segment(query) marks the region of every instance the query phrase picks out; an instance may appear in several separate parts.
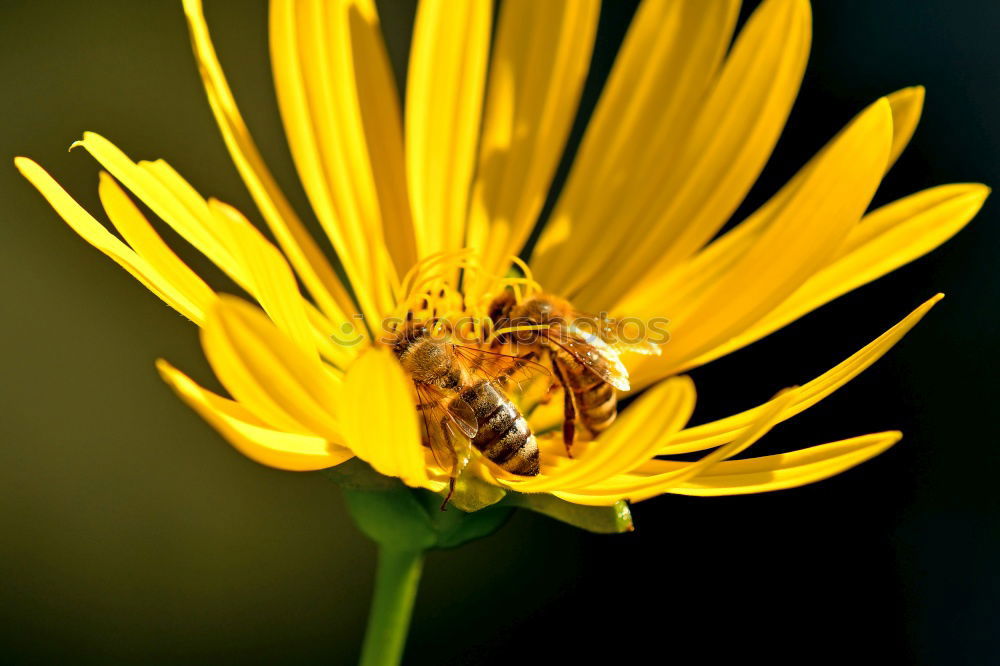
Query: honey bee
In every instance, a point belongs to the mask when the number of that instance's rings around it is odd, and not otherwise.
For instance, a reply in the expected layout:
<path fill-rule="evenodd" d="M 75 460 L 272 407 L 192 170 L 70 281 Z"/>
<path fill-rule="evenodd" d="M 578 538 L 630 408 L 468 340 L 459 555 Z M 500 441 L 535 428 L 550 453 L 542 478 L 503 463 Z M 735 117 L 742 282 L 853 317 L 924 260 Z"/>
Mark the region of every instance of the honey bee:
<path fill-rule="evenodd" d="M 470 444 L 489 460 L 508 472 L 523 476 L 536 476 L 539 471 L 539 450 L 535 438 L 522 414 L 504 393 L 504 387 L 508 381 L 549 373 L 547 369 L 525 357 L 518 357 L 454 343 L 445 336 L 433 334 L 427 325 L 410 321 L 390 339 L 391 349 L 413 382 L 424 429 L 424 442 L 431 450 L 438 465 L 450 475 L 452 491 L 455 480 L 468 463 L 471 456 Z"/>
<path fill-rule="evenodd" d="M 557 380 L 562 387 L 564 403 L 563 438 L 568 454 L 575 438 L 577 419 L 593 436 L 605 430 L 615 421 L 617 413 L 617 390 L 630 391 L 629 374 L 618 355 L 624 351 L 658 355 L 660 348 L 652 342 L 625 344 L 617 340 L 615 321 L 581 314 L 575 311 L 568 301 L 548 294 L 538 294 L 518 303 L 511 291 L 506 291 L 490 303 L 489 314 L 496 330 L 513 327 L 543 327 L 536 330 L 523 330 L 499 336 L 497 341 L 502 344 L 514 344 L 517 350 L 524 348 L 537 355 L 547 352 Z"/>

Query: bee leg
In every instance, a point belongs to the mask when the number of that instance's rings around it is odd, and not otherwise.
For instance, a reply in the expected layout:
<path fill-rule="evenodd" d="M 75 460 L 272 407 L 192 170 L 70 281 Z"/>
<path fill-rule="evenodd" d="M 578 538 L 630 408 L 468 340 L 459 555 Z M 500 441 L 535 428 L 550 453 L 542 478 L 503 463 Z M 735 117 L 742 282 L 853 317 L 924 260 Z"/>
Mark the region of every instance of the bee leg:
<path fill-rule="evenodd" d="M 557 380 L 551 382 L 547 390 L 539 400 L 540 404 L 548 405 L 554 397 L 556 392 L 561 387 L 561 382 Z M 545 349 L 544 358 L 539 358 L 539 362 L 543 362 L 547 359 L 549 365 L 554 367 L 555 360 L 551 353 L 546 350 Z"/>
<path fill-rule="evenodd" d="M 564 419 L 562 428 L 564 443 L 568 457 L 572 458 L 572 446 L 574 441 L 575 433 L 576 410 L 573 398 L 573 393 L 566 378 L 565 370 L 560 362 L 556 361 L 553 364 L 553 368 L 558 381 L 562 386 L 564 397 Z"/>
<path fill-rule="evenodd" d="M 549 387 L 545 393 L 539 400 L 540 404 L 548 405 L 554 397 L 558 387 L 558 383 L 552 383 Z"/>
<path fill-rule="evenodd" d="M 440 511 L 445 511 L 449 502 L 455 491 L 456 477 L 453 476 L 449 478 L 449 488 L 448 492 L 440 506 Z"/>

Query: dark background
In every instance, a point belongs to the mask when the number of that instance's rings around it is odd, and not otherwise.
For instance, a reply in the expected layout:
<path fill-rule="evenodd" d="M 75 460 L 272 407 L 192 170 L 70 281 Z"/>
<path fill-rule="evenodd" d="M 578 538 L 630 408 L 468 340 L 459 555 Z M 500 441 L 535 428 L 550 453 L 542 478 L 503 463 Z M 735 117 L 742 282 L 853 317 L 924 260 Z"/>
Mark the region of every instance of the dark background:
<path fill-rule="evenodd" d="M 20 153 L 38 159 L 91 211 L 97 211 L 97 166 L 81 151 L 65 152 L 85 128 L 104 133 L 134 158 L 165 157 L 199 189 L 257 216 L 215 129 L 191 56 L 179 1 L 103 0 L 99 2 L 4 2 L 0 11 L 0 201 L 0 364 L 0 661 L 17 663 L 350 663 L 356 659 L 372 581 L 374 548 L 352 527 L 336 488 L 318 475 L 277 472 L 243 459 L 168 391 L 152 367 L 161 356 L 208 380 L 195 329 L 66 228 L 8 161 Z M 456 551 L 429 555 L 406 663 L 663 662 L 725 663 L 731 659 L 812 662 L 830 659 L 929 664 L 996 664 L 1000 656 L 996 611 L 998 562 L 996 308 L 998 297 L 996 204 L 991 200 L 971 227 L 934 254 L 834 303 L 753 347 L 694 372 L 700 399 L 697 422 L 765 401 L 779 388 L 810 379 L 852 353 L 939 289 L 949 295 L 890 355 L 830 399 L 779 429 L 756 447 L 759 455 L 894 427 L 906 431 L 903 443 L 870 463 L 819 485 L 774 494 L 716 499 L 662 497 L 634 507 L 637 532 L 612 538 L 587 535 L 539 516 L 519 515 L 494 536 Z M 876 204 L 946 181 L 1000 182 L 1000 5 L 986 0 L 816 0 L 813 51 L 802 92 L 777 152 L 749 201 L 759 203 L 858 111 L 878 96 L 918 82 L 928 87 L 927 109 L 915 139 L 880 191 Z M 228 76 L 259 146 L 300 211 L 307 211 L 285 144 L 270 80 L 264 2 L 208 0 L 207 15 Z M 605 72 L 634 5 L 607 2 L 594 71 Z M 383 2 L 384 21 L 395 56 L 404 59 L 412 4 Z M 587 88 L 592 105 L 599 73 Z"/>

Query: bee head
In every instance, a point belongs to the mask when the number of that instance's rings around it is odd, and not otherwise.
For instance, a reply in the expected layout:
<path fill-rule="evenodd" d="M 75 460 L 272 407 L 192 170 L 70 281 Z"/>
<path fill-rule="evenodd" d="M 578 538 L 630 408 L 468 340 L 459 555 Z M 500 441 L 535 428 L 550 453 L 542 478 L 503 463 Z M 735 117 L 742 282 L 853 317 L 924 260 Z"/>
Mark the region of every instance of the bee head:
<path fill-rule="evenodd" d="M 512 322 L 516 324 L 550 324 L 559 319 L 568 318 L 570 311 L 570 305 L 561 299 L 547 295 L 540 295 L 528 299 L 523 302 L 512 307 L 509 315 Z"/>
<path fill-rule="evenodd" d="M 401 357 L 413 343 L 420 339 L 428 336 L 428 331 L 426 326 L 422 323 L 414 321 L 408 318 L 403 327 L 394 334 L 390 346 L 393 352 L 397 357 Z"/>
<path fill-rule="evenodd" d="M 504 290 L 501 294 L 494 298 L 490 304 L 487 313 L 489 317 L 495 325 L 510 319 L 512 308 L 516 307 L 517 303 L 513 292 L 509 290 Z"/>

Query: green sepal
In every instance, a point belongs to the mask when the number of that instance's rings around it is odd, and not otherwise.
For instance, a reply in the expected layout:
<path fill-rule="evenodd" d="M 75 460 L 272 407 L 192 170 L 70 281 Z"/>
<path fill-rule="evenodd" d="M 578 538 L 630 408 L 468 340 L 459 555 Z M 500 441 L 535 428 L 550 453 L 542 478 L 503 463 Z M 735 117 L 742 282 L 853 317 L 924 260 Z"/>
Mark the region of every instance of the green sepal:
<path fill-rule="evenodd" d="M 539 493 L 532 494 L 526 493 L 509 492 L 498 506 L 519 507 L 540 513 L 560 521 L 591 532 L 605 534 L 628 532 L 634 529 L 629 506 L 623 499 L 610 506 L 588 506 L 575 504 L 558 498 L 552 495 Z"/>
<path fill-rule="evenodd" d="M 471 476 L 458 478 L 455 491 L 444 511 L 440 510 L 445 494 L 407 488 L 399 479 L 381 475 L 361 460 L 356 458 L 321 472 L 342 487 L 352 517 L 364 533 L 379 544 L 396 549 L 413 549 L 452 548 L 472 540 L 488 536 L 504 524 L 515 507 L 530 510 L 594 533 L 608 534 L 632 531 L 633 525 L 629 507 L 625 501 L 604 507 L 578 505 L 547 494 L 533 494 L 508 491 Z"/>
<path fill-rule="evenodd" d="M 378 490 L 382 491 L 403 489 L 407 487 L 397 478 L 383 475 L 375 471 L 370 465 L 359 458 L 355 457 L 333 467 L 322 470 L 319 472 L 342 488 L 354 490 Z"/>
<path fill-rule="evenodd" d="M 462 511 L 450 501 L 442 510 L 443 496 L 429 491 L 417 491 L 417 495 L 423 504 L 437 536 L 436 548 L 453 548 L 470 541 L 490 535 L 502 526 L 513 511 L 512 507 L 487 507 L 471 512 Z"/>
<path fill-rule="evenodd" d="M 343 487 L 343 491 L 350 514 L 361 531 L 374 541 L 384 547 L 395 551 L 426 550 L 436 545 L 438 536 L 424 506 L 418 499 L 414 492 L 404 487 L 391 490 L 362 490 Z"/>
<path fill-rule="evenodd" d="M 334 467 L 321 470 L 322 474 L 342 488 L 360 490 L 382 491 L 403 489 L 407 487 L 397 478 L 383 475 L 375 471 L 370 465 L 356 457 Z M 505 497 L 506 491 L 502 488 L 485 482 L 471 475 L 463 475 L 458 478 L 449 504 L 467 513 L 474 512 L 497 503 Z M 439 493 L 443 502 L 447 489 Z"/>
<path fill-rule="evenodd" d="M 466 513 L 451 505 L 441 509 L 443 499 L 439 494 L 402 487 L 389 490 L 364 490 L 343 488 L 349 512 L 361 531 L 381 546 L 395 550 L 425 550 L 437 548 L 453 548 L 472 540 L 487 536 L 501 527 L 513 511 L 512 507 L 488 507 L 472 513 Z"/>
<path fill-rule="evenodd" d="M 442 512 L 446 514 L 460 514 L 464 517 L 454 522 L 449 528 L 444 525 L 439 526 L 439 532 L 437 548 L 443 549 L 454 548 L 475 540 L 491 535 L 502 527 L 510 517 L 515 509 L 508 507 L 491 507 L 471 513 L 464 513 L 457 510 Z M 444 519 L 445 524 L 451 519 Z"/>

